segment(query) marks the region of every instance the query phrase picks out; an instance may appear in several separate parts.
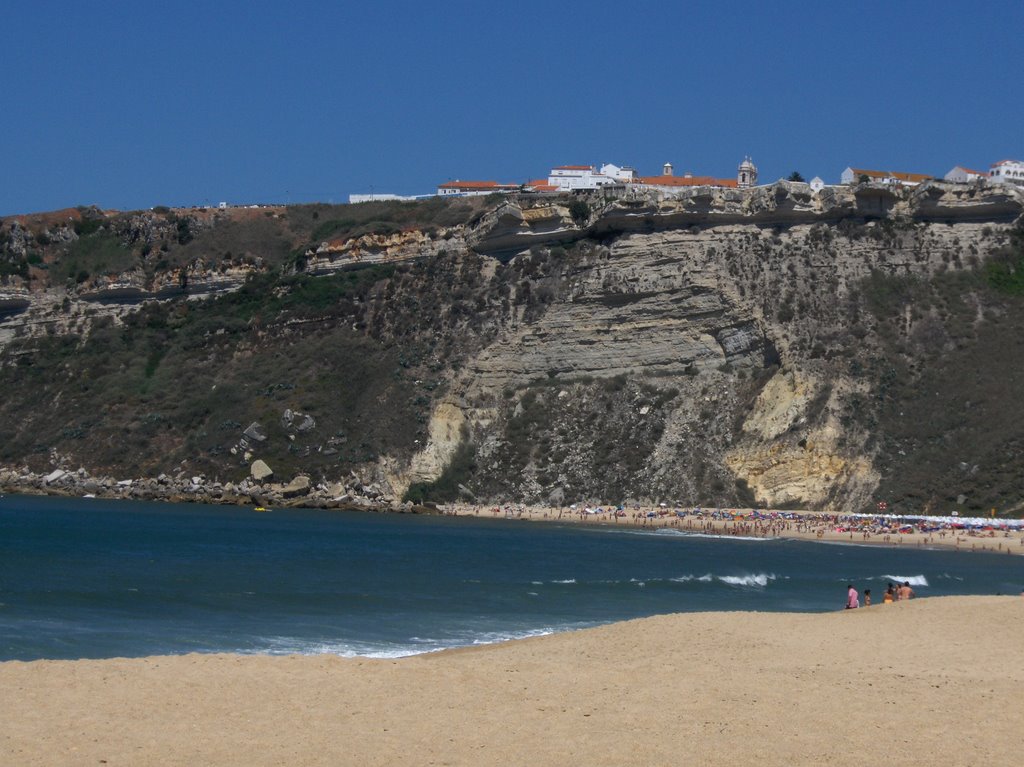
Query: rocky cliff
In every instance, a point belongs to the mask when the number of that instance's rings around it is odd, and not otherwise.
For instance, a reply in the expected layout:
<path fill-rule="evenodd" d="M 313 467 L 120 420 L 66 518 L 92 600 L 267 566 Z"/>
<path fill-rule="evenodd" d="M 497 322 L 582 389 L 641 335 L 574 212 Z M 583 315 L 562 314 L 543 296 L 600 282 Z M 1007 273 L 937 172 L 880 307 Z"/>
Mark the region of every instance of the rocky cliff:
<path fill-rule="evenodd" d="M 61 264 L 73 242 L 96 234 L 47 225 L 47 274 L 66 273 L 64 285 L 8 271 L 2 320 L 4 463 L 40 472 L 56 468 L 252 482 L 253 462 L 261 460 L 277 474 L 312 476 L 314 485 L 375 486 L 383 499 L 466 498 L 544 502 L 646 500 L 864 509 L 882 500 L 902 509 L 1021 508 L 1024 414 L 1013 394 L 1024 369 L 1021 353 L 1024 194 L 1012 187 L 931 183 L 909 191 L 869 184 L 813 192 L 804 184 L 781 183 L 751 190 L 691 188 L 674 197 L 612 193 L 586 198 L 521 198 L 423 210 L 405 203 L 376 208 L 371 218 L 347 219 L 362 209 L 268 210 L 242 221 L 212 214 L 166 230 L 176 262 L 161 270 L 146 251 L 129 270 L 85 277 Z M 32 222 L 6 220 L 0 230 L 7 254 L 29 253 Z M 137 222 L 111 226 L 117 232 L 161 230 Z"/>

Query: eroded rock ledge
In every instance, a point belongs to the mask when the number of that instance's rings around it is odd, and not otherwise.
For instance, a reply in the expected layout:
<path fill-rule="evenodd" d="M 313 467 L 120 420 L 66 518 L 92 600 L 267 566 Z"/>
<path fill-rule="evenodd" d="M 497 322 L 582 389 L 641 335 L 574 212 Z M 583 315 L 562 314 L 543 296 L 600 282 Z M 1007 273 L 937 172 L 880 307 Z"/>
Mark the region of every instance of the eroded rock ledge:
<path fill-rule="evenodd" d="M 955 184 L 933 181 L 908 190 L 870 182 L 854 186 L 830 186 L 814 193 L 808 184 L 780 181 L 769 186 L 746 189 L 711 187 L 690 187 L 670 196 L 655 192 L 642 194 L 628 193 L 591 201 L 588 219 L 573 218 L 568 205 L 540 200 L 509 201 L 484 216 L 476 227 L 467 233 L 466 242 L 479 253 L 497 255 L 521 251 L 535 245 L 567 244 L 586 237 L 601 237 L 631 232 L 649 232 L 692 227 L 737 224 L 780 226 L 834 222 L 847 218 L 902 218 L 920 222 L 1012 221 L 1024 212 L 1024 190 L 1005 184 Z"/>

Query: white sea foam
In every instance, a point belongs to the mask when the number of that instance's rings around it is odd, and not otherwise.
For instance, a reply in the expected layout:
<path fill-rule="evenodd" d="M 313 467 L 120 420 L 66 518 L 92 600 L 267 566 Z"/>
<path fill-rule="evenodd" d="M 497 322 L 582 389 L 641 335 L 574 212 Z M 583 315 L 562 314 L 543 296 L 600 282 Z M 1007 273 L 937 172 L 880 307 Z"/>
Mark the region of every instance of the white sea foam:
<path fill-rule="evenodd" d="M 505 632 L 501 631 L 491 632 L 483 632 L 472 640 L 470 644 L 475 645 L 486 645 L 526 638 L 544 636 L 550 635 L 556 633 L 558 629 L 548 627 L 546 628 L 530 630 Z"/>
<path fill-rule="evenodd" d="M 899 584 L 906 582 L 912 586 L 925 587 L 929 586 L 928 581 L 924 574 L 911 576 L 899 575 L 890 575 L 889 574 L 881 576 L 882 579 L 895 582 Z"/>
<path fill-rule="evenodd" d="M 573 584 L 577 583 L 576 578 L 571 579 L 557 580 L 552 581 L 552 583 L 557 584 Z"/>
<path fill-rule="evenodd" d="M 627 534 L 649 536 L 665 536 L 687 538 L 704 538 L 720 540 L 765 541 L 772 541 L 781 540 L 777 537 L 763 536 L 748 536 L 725 534 L 714 534 L 667 528 L 660 528 L 652 530 L 624 530 L 611 532 L 623 532 Z"/>
<path fill-rule="evenodd" d="M 718 579 L 722 582 L 733 586 L 752 587 L 758 587 L 762 588 L 767 586 L 769 581 L 775 580 L 777 576 L 774 574 L 759 573 L 761 574 L 751 574 L 736 576 L 719 576 Z"/>
<path fill-rule="evenodd" d="M 295 637 L 264 637 L 258 640 L 259 647 L 239 650 L 241 654 L 298 655 L 320 655 L 329 654 L 347 658 L 359 657 L 375 659 L 394 659 L 436 652 L 461 647 L 493 644 L 520 639 L 543 636 L 596 624 L 584 624 L 511 631 L 497 631 L 465 632 L 447 639 L 412 637 L 405 643 L 383 644 L 356 642 L 323 642 L 306 640 Z"/>
<path fill-rule="evenodd" d="M 718 580 L 726 584 L 738 586 L 767 585 L 767 577 L 763 575 L 760 579 L 756 576 L 719 576 Z"/>
<path fill-rule="evenodd" d="M 383 646 L 366 643 L 326 642 L 310 641 L 292 637 L 268 637 L 259 642 L 264 646 L 253 649 L 242 650 L 242 654 L 299 655 L 322 655 L 329 654 L 347 658 L 360 657 L 379 659 L 392 659 L 439 651 L 447 648 L 443 646 L 419 644 L 415 645 L 397 645 Z"/>
<path fill-rule="evenodd" d="M 695 582 L 707 583 L 717 581 L 732 586 L 765 588 L 770 581 L 776 580 L 778 576 L 766 573 L 737 575 L 716 575 L 707 573 L 703 575 L 687 575 L 671 578 L 671 581 L 680 583 Z"/>

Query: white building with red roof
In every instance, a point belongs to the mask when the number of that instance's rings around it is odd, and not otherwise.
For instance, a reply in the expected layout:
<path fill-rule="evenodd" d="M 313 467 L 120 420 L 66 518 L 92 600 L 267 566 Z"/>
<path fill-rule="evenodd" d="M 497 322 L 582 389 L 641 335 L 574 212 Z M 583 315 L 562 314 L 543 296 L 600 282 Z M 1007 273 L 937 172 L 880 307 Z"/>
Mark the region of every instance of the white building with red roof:
<path fill-rule="evenodd" d="M 861 183 L 865 178 L 870 182 L 884 183 L 893 186 L 900 186 L 913 187 L 932 179 L 931 175 L 918 173 L 868 169 L 848 167 L 841 173 L 840 182 L 844 184 L 852 185 Z"/>
<path fill-rule="evenodd" d="M 524 186 L 524 191 L 528 192 L 545 193 L 555 193 L 560 191 L 560 188 L 556 185 L 549 184 L 546 178 L 528 180 Z"/>
<path fill-rule="evenodd" d="M 993 183 L 1011 183 L 1020 186 L 1024 186 L 1024 162 L 1016 160 L 1004 160 L 991 165 L 989 177 Z"/>
<path fill-rule="evenodd" d="M 956 166 L 944 175 L 944 180 L 955 183 L 968 183 L 980 179 L 984 179 L 989 177 L 989 172 L 974 170 L 961 166 Z"/>

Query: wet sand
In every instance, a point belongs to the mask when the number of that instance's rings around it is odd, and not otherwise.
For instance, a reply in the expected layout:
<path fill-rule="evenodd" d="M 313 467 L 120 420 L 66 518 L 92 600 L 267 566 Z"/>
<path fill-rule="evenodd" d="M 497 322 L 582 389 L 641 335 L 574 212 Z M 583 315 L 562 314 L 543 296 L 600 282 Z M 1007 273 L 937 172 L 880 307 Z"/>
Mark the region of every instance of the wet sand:
<path fill-rule="evenodd" d="M 691 513 L 681 518 L 671 509 L 640 508 L 628 510 L 625 517 L 617 517 L 610 513 L 588 515 L 580 509 L 557 508 L 515 505 L 501 507 L 463 504 L 450 504 L 442 507 L 446 514 L 567 524 L 626 526 L 654 529 L 662 528 L 713 535 L 823 541 L 834 543 L 850 543 L 902 547 L 943 548 L 966 551 L 1024 555 L 1024 530 L 972 534 L 967 531 L 947 531 L 943 534 L 914 532 L 899 534 L 865 534 L 860 531 L 837 531 L 824 513 L 805 511 L 798 512 L 804 519 L 804 525 L 784 520 L 756 523 L 749 519 L 730 520 L 696 516 Z M 751 509 L 735 509 L 740 514 L 749 516 Z"/>
<path fill-rule="evenodd" d="M 395 660 L 213 655 L 0 664 L 0 764 L 7 765 L 593 765 L 928 765 L 1018 765 L 1024 748 L 1024 712 L 1019 691 L 1024 680 L 1024 597 L 944 597 L 823 614 L 710 613 L 663 616 L 559 635 Z"/>

